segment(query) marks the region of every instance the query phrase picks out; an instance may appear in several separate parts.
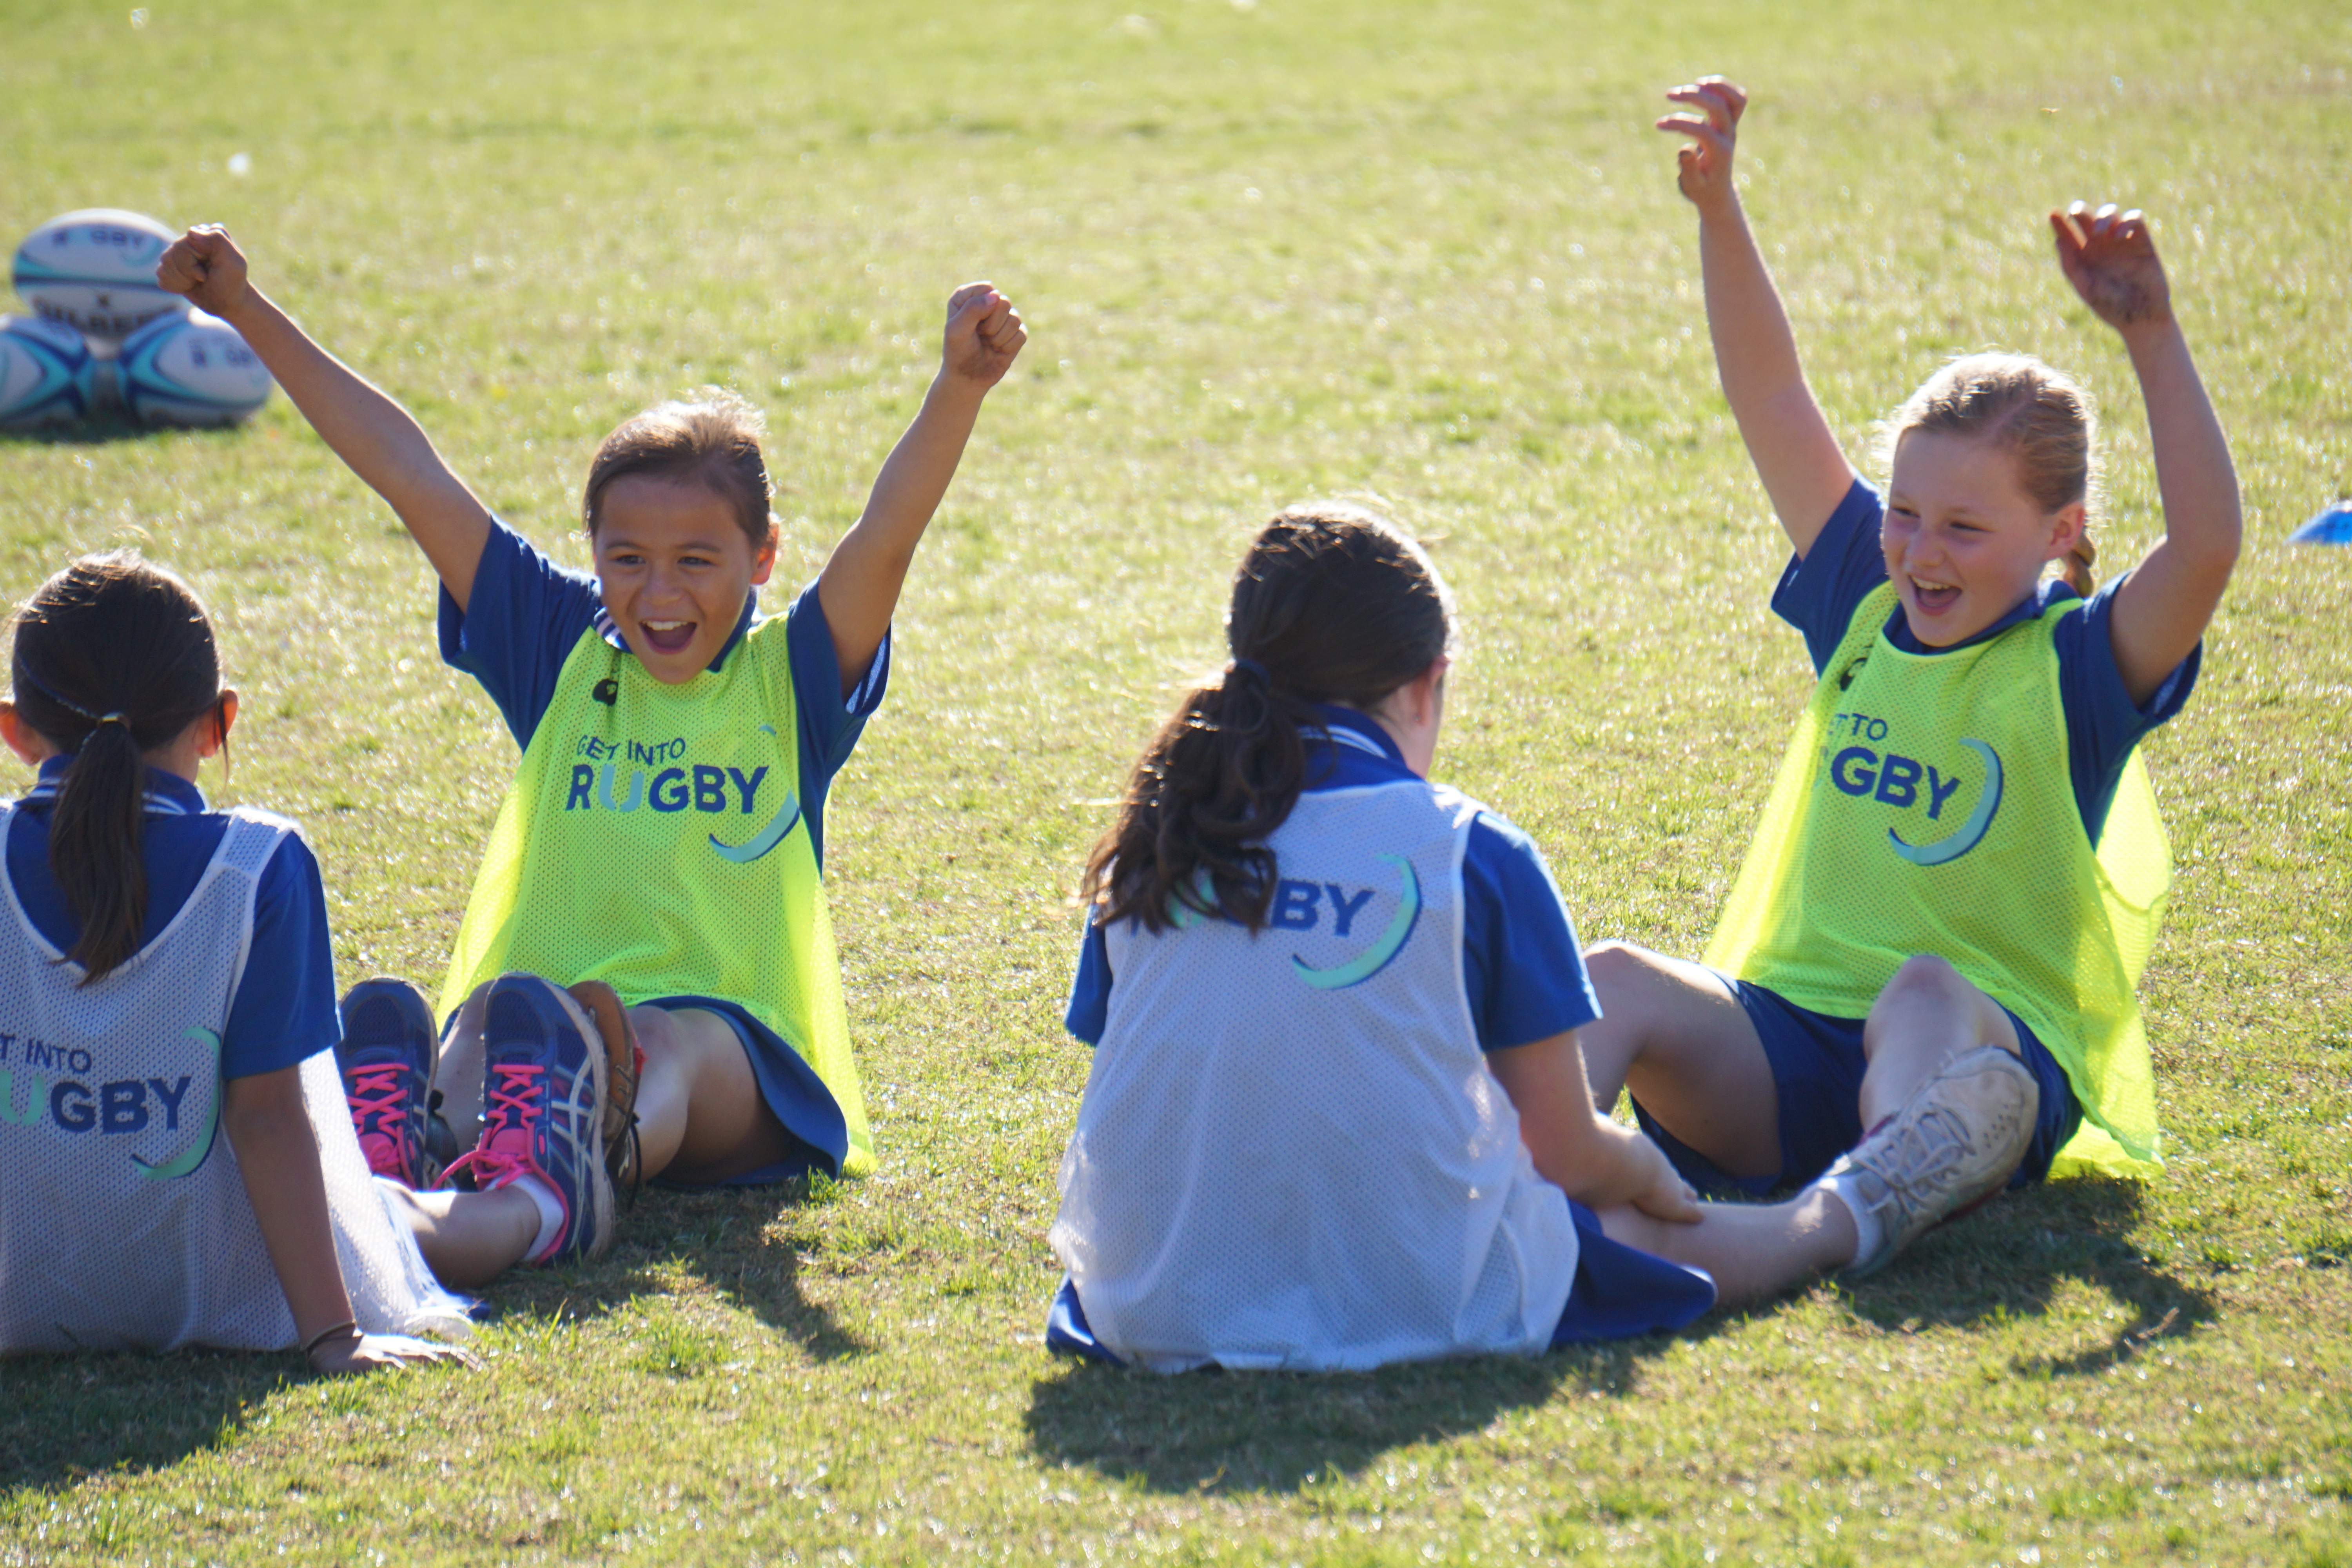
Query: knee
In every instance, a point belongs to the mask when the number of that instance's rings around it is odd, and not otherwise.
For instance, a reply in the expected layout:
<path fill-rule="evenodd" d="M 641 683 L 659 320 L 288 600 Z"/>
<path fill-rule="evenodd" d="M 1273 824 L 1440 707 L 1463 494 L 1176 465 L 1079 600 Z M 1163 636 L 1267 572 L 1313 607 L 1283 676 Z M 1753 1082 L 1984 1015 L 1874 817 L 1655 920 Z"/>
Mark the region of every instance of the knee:
<path fill-rule="evenodd" d="M 1981 1038 L 2016 1053 L 2020 1049 L 2003 1007 L 1944 958 L 1932 954 L 1921 954 L 1906 959 L 1880 994 L 1872 1012 L 1874 1017 L 1891 1008 L 1907 1005 L 1924 1005 L 1971 1019 Z"/>
<path fill-rule="evenodd" d="M 1977 989 L 1947 959 L 1932 954 L 1918 954 L 1906 959 L 1879 994 L 1880 1004 L 1908 997 L 1953 1000 L 1978 994 Z"/>
<path fill-rule="evenodd" d="M 1655 980 L 1657 973 L 1656 955 L 1632 944 L 1616 941 L 1600 942 L 1586 950 L 1584 959 L 1587 973 L 1605 1015 Z"/>

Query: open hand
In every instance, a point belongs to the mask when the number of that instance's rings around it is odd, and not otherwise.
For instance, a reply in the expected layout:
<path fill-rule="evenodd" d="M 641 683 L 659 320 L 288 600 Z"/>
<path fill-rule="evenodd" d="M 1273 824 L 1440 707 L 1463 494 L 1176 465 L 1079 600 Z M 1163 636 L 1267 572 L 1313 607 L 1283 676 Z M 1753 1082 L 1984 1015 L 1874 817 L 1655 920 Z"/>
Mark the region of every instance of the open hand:
<path fill-rule="evenodd" d="M 1010 300 L 986 281 L 965 284 L 950 296 L 943 343 L 942 374 L 974 384 L 982 391 L 993 385 L 1006 374 L 1026 341 L 1025 327 Z"/>
<path fill-rule="evenodd" d="M 2113 203 L 2094 209 L 2077 200 L 2063 211 L 2050 214 L 2060 267 L 2080 297 L 2101 319 L 2119 331 L 2168 322 L 2172 319 L 2168 285 L 2148 226 L 2138 209 L 2120 213 Z"/>
<path fill-rule="evenodd" d="M 157 267 L 157 285 L 170 291 L 186 296 L 194 305 L 216 316 L 228 317 L 250 294 L 246 259 L 225 228 L 214 223 L 193 226 L 167 249 Z"/>
<path fill-rule="evenodd" d="M 1707 76 L 1669 90 L 1666 98 L 1697 111 L 1665 115 L 1654 123 L 1657 129 L 1694 139 L 1678 150 L 1678 187 L 1685 196 L 1706 210 L 1732 195 L 1732 168 L 1738 124 L 1748 100 L 1743 88 L 1721 76 Z"/>
<path fill-rule="evenodd" d="M 313 1370 L 323 1374 L 349 1374 L 427 1363 L 457 1363 L 478 1370 L 480 1360 L 465 1348 L 404 1335 L 354 1333 L 325 1342 L 310 1352 L 310 1359 Z"/>

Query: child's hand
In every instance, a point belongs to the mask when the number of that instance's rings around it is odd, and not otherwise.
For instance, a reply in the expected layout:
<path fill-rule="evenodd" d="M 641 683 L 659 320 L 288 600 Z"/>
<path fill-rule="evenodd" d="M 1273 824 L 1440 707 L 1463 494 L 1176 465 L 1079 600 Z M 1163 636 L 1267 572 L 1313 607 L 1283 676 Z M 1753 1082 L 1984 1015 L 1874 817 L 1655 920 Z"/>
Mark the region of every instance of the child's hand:
<path fill-rule="evenodd" d="M 430 1363 L 456 1363 L 478 1370 L 481 1362 L 464 1348 L 403 1335 L 352 1333 L 319 1345 L 309 1356 L 312 1369 L 322 1374 L 350 1374 Z"/>
<path fill-rule="evenodd" d="M 1634 1207 L 1652 1217 L 1677 1224 L 1696 1224 L 1705 1217 L 1695 1191 L 1675 1169 L 1661 1149 L 1646 1136 L 1628 1142 L 1643 1169 L 1643 1185 L 1629 1199 Z"/>
<path fill-rule="evenodd" d="M 247 261 L 225 228 L 215 223 L 193 226 L 166 250 L 157 268 L 158 286 L 188 298 L 194 305 L 219 317 L 228 318 L 250 295 Z"/>
<path fill-rule="evenodd" d="M 2080 297 L 2101 319 L 2120 331 L 2140 326 L 2163 324 L 2172 320 L 2168 284 L 2147 225 L 2138 209 L 2120 213 L 2113 203 L 2094 209 L 2076 200 L 2063 213 L 2050 214 L 2061 268 Z"/>
<path fill-rule="evenodd" d="M 1009 369 L 1026 341 L 1025 327 L 1011 301 L 986 281 L 967 284 L 954 291 L 949 302 L 942 356 L 942 376 L 970 383 L 983 392 L 996 384 Z"/>
<path fill-rule="evenodd" d="M 1699 112 L 1671 114 L 1655 121 L 1656 129 L 1691 136 L 1694 140 L 1678 150 L 1678 189 L 1704 212 L 1716 208 L 1733 195 L 1732 170 L 1738 123 L 1747 105 L 1747 94 L 1738 85 L 1720 76 L 1709 76 L 1675 89 L 1666 95 L 1670 100 L 1690 106 Z"/>

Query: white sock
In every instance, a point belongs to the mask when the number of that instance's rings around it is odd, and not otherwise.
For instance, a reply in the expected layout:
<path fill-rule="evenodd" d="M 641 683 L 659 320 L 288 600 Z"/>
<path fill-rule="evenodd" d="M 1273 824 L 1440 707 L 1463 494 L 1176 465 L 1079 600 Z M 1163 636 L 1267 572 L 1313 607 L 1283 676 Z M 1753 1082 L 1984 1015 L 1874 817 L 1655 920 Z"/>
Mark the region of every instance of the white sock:
<path fill-rule="evenodd" d="M 508 1184 L 520 1189 L 530 1197 L 538 1210 L 540 1217 L 539 1228 L 525 1254 L 526 1259 L 535 1259 L 551 1248 L 562 1232 L 565 1216 L 563 1206 L 557 1194 L 541 1178 L 525 1172 Z"/>
<path fill-rule="evenodd" d="M 1852 1217 L 1856 1234 L 1856 1249 L 1853 1257 L 1845 1260 L 1847 1264 L 1874 1255 L 1883 1244 L 1884 1237 L 1881 1223 L 1862 1198 L 1853 1170 L 1839 1165 L 1818 1179 L 1811 1187 L 1835 1198 Z"/>

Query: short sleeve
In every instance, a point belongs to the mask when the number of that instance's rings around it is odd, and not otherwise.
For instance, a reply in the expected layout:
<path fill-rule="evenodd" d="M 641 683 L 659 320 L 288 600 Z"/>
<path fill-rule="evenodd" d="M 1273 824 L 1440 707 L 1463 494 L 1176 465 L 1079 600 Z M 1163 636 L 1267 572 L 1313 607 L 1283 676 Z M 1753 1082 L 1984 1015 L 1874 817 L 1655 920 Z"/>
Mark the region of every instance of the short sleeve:
<path fill-rule="evenodd" d="M 1570 917 L 1541 854 L 1526 834 L 1504 819 L 1484 811 L 1473 821 L 1464 863 L 1465 990 L 1480 1048 L 1490 1051 L 1528 1045 L 1594 1022 L 1601 1016 Z"/>
<path fill-rule="evenodd" d="M 1073 1037 L 1091 1047 L 1099 1045 L 1107 1026 L 1112 975 L 1104 928 L 1090 914 L 1085 927 L 1078 964 L 1065 1017 L 1065 1026 Z"/>
<path fill-rule="evenodd" d="M 2129 577 L 2128 572 L 2101 585 L 2081 609 L 2065 616 L 2053 629 L 2053 648 L 2058 660 L 2061 701 L 2067 731 L 2071 780 L 2088 837 L 2095 846 L 2126 765 L 2139 741 L 2181 711 L 2193 689 L 2201 666 L 2202 642 L 2168 674 L 2144 707 L 2132 701 L 2113 651 L 2112 627 L 2116 592 Z"/>
<path fill-rule="evenodd" d="M 230 1008 L 223 1040 L 223 1074 L 226 1079 L 249 1078 L 294 1065 L 334 1046 L 341 1037 L 332 956 L 320 875 L 315 858 L 298 836 L 289 833 L 265 867 L 257 888 L 254 931 L 246 969 Z"/>
<path fill-rule="evenodd" d="M 467 607 L 461 611 L 445 585 L 439 589 L 437 629 L 440 653 L 444 662 L 474 677 L 496 704 L 519 745 L 527 748 L 538 723 L 553 700 L 562 668 L 583 632 L 593 624 L 602 602 L 593 577 L 563 569 L 504 524 L 494 521 L 477 569 Z"/>
<path fill-rule="evenodd" d="M 1856 608 L 1886 577 L 1879 534 L 1885 509 L 1880 496 L 1868 482 L 1857 477 L 1803 557 L 1791 559 L 1772 595 L 1771 609 L 1802 633 L 1816 675 L 1823 669 L 1843 638 Z"/>
<path fill-rule="evenodd" d="M 848 759 L 868 718 L 879 706 L 887 688 L 892 639 L 887 632 L 866 674 L 845 697 L 843 693 L 838 656 L 814 580 L 794 600 L 785 616 L 789 661 L 799 728 L 798 743 L 802 801 L 816 854 L 822 859 L 824 805 L 832 779 Z"/>

